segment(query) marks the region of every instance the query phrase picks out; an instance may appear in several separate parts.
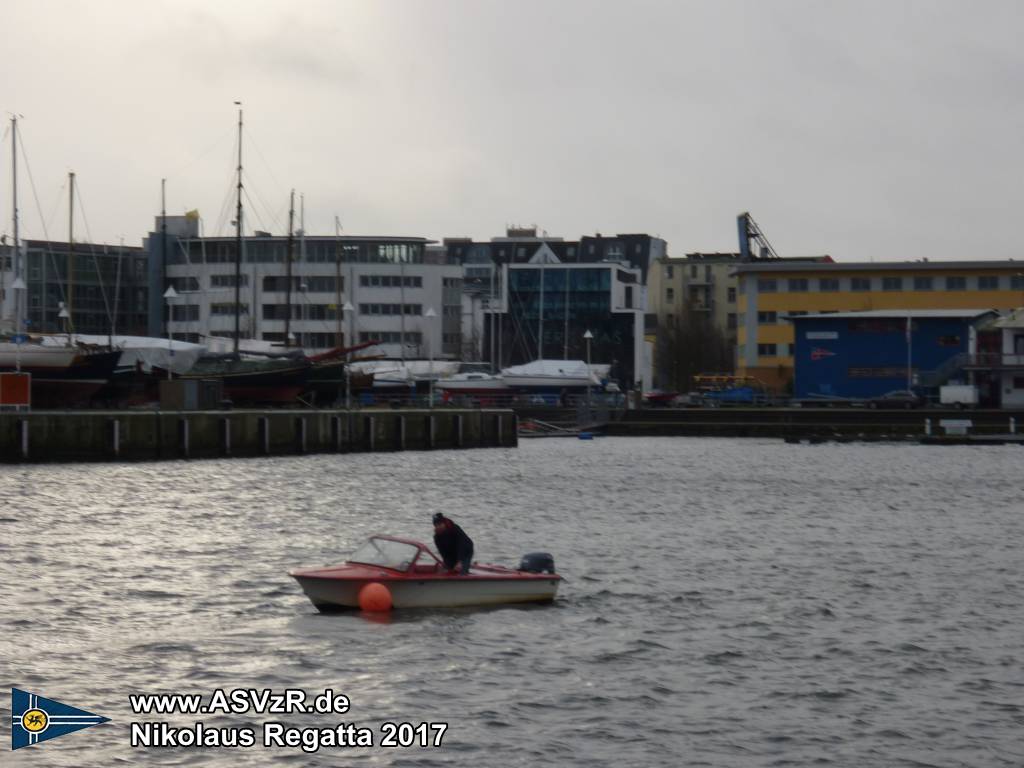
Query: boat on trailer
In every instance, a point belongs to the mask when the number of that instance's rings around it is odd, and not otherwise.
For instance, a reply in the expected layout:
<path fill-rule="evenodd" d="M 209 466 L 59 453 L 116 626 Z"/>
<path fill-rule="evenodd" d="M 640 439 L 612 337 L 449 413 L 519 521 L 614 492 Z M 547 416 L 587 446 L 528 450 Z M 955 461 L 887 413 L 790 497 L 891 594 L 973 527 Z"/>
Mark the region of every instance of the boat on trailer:
<path fill-rule="evenodd" d="M 554 600 L 561 578 L 555 571 L 553 558 L 548 553 L 532 553 L 524 556 L 518 569 L 474 563 L 466 575 L 450 572 L 439 558 L 425 544 L 412 540 L 376 534 L 355 551 L 343 565 L 295 570 L 290 573 L 317 609 L 324 612 L 361 608 L 360 595 L 368 585 L 382 585 L 389 594 L 391 606 L 395 608 L 440 608 L 550 602 Z"/>

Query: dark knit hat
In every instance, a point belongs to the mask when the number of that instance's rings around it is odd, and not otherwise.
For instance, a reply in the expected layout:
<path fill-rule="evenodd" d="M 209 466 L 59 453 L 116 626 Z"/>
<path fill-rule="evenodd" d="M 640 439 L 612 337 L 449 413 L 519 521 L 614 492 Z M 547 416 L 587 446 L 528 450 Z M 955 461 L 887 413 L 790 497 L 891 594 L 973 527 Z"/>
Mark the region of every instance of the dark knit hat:
<path fill-rule="evenodd" d="M 442 523 L 446 519 L 442 513 L 436 513 L 432 519 L 435 525 Z"/>

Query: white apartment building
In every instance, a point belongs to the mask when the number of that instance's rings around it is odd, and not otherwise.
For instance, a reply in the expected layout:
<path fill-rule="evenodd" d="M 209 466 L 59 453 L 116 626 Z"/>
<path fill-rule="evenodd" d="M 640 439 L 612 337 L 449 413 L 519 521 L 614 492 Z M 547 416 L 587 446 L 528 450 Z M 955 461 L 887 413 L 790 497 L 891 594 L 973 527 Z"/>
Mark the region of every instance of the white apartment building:
<path fill-rule="evenodd" d="M 458 358 L 461 350 L 462 270 L 458 265 L 423 262 L 427 239 L 415 237 L 300 236 L 291 239 L 260 232 L 243 238 L 237 325 L 240 338 L 300 347 L 310 352 L 377 340 L 379 353 L 393 358 Z M 200 238 L 188 217 L 168 217 L 168 235 L 161 234 L 158 216 L 157 229 L 145 242 L 151 257 L 150 333 L 197 342 L 208 336 L 232 339 L 235 333 L 235 237 Z M 178 297 L 164 300 L 165 286 L 173 286 Z M 292 250 L 290 292 L 287 253 Z M 161 303 L 170 307 L 169 322 Z M 165 264 L 163 242 L 167 244 Z"/>

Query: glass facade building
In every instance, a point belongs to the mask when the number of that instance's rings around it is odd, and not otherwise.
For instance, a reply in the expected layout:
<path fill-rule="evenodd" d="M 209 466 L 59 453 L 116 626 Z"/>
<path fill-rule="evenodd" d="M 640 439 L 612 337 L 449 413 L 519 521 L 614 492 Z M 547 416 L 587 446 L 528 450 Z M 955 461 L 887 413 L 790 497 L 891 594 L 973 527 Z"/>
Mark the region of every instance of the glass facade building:
<path fill-rule="evenodd" d="M 495 357 L 502 368 L 542 359 L 587 360 L 586 332 L 591 331 L 590 357 L 592 364 L 610 365 L 609 378 L 624 387 L 632 387 L 639 374 L 639 355 L 642 342 L 643 309 L 638 270 L 617 264 L 505 265 L 501 282 L 506 288 L 488 323 L 487 345 L 494 336 Z"/>

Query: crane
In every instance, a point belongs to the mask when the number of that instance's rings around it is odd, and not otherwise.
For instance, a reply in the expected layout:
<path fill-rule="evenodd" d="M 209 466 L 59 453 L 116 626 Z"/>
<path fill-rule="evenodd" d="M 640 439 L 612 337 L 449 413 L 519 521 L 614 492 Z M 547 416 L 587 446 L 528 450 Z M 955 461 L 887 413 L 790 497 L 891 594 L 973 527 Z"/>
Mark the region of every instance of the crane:
<path fill-rule="evenodd" d="M 737 218 L 737 222 L 741 260 L 748 261 L 756 258 L 765 259 L 776 259 L 780 258 L 757 224 L 748 212 L 743 212 Z M 758 245 L 758 253 L 754 254 L 750 251 L 752 241 Z"/>

